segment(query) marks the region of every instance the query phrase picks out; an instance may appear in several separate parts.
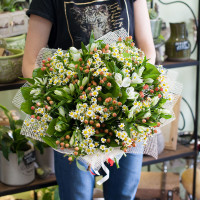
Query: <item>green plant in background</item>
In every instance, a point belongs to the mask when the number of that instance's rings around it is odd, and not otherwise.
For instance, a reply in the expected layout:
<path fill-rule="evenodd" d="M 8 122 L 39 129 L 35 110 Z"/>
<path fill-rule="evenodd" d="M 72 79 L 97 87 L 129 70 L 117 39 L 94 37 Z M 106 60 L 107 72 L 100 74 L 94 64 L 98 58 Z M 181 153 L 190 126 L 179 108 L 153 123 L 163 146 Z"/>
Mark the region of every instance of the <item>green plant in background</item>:
<path fill-rule="evenodd" d="M 21 10 L 24 8 L 20 5 L 22 4 L 26 4 L 26 1 L 24 0 L 2 0 L 0 7 L 0 12 L 4 11 L 8 11 L 13 12 L 17 10 Z"/>
<path fill-rule="evenodd" d="M 31 139 L 31 141 L 34 145 L 35 148 L 40 151 L 40 154 L 43 154 L 44 152 L 44 148 L 46 148 L 50 146 L 46 144 L 46 143 L 34 140 L 33 142 Z"/>
<path fill-rule="evenodd" d="M 22 160 L 24 155 L 24 152 L 30 149 L 31 147 L 29 143 L 28 145 L 28 139 L 24 136 L 20 134 L 21 128 L 23 121 L 24 120 L 13 120 L 12 116 L 9 110 L 5 107 L 1 105 L 0 104 L 0 109 L 2 109 L 9 120 L 10 127 L 2 126 L 0 126 L 0 149 L 7 160 L 9 160 L 9 154 L 12 153 L 16 153 L 18 157 L 18 162 L 19 164 Z"/>
<path fill-rule="evenodd" d="M 42 194 L 42 196 L 41 200 L 60 200 L 59 195 L 58 186 L 54 186 L 52 187 L 44 188 L 39 190 L 39 192 L 43 193 Z"/>
<path fill-rule="evenodd" d="M 152 8 L 148 10 L 150 19 L 157 19 L 158 18 L 158 14 L 156 10 Z"/>

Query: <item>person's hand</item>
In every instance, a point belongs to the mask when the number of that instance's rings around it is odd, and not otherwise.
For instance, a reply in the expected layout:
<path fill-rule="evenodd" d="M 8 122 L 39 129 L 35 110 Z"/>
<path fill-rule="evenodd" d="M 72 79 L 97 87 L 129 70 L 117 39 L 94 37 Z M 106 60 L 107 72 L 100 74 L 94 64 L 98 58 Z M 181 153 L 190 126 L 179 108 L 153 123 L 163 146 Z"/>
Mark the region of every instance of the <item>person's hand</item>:
<path fill-rule="evenodd" d="M 52 25 L 52 24 L 53 23 L 48 20 L 41 17 L 35 15 L 31 15 L 29 21 L 29 26 L 26 41 L 24 54 L 23 61 L 22 69 L 23 75 L 26 78 L 31 78 L 32 76 L 32 72 L 35 67 L 35 63 L 37 56 L 39 52 L 42 48 L 47 46 L 47 44 L 49 37 Z"/>

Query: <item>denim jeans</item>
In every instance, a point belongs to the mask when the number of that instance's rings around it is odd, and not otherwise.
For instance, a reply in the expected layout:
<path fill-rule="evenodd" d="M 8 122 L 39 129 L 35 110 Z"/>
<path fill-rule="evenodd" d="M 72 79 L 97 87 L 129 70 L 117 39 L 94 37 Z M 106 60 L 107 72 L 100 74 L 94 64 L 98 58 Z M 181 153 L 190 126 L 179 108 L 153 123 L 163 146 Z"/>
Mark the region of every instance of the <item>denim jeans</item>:
<path fill-rule="evenodd" d="M 142 163 L 142 158 L 143 158 L 142 154 L 127 154 L 127 157 L 124 156 L 120 159 L 119 164 L 120 168 L 118 170 L 114 163 L 112 167 L 105 163 L 105 165 L 110 169 L 110 176 L 108 180 L 103 184 L 104 196 L 105 200 L 133 200 L 135 196 L 139 182 L 140 178 Z M 60 200 L 93 200 L 93 190 L 95 182 L 95 177 L 89 171 L 85 172 L 80 170 L 76 165 L 76 162 L 69 163 L 68 159 L 62 154 L 54 151 L 55 163 L 55 171 L 57 180 L 59 187 Z M 100 171 L 100 175 L 105 175 Z M 83 163 L 80 164 L 84 165 Z"/>

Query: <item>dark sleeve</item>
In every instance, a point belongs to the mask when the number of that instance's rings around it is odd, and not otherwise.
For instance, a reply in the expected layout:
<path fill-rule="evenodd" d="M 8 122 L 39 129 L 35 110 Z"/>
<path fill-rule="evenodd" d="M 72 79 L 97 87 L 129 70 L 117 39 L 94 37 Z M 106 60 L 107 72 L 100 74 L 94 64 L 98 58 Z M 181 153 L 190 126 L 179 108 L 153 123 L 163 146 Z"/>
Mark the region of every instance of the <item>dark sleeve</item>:
<path fill-rule="evenodd" d="M 51 21 L 53 24 L 55 21 L 55 7 L 53 3 L 53 0 L 32 0 L 31 4 L 30 5 L 29 10 L 25 13 L 30 17 L 31 14 L 37 15 Z"/>

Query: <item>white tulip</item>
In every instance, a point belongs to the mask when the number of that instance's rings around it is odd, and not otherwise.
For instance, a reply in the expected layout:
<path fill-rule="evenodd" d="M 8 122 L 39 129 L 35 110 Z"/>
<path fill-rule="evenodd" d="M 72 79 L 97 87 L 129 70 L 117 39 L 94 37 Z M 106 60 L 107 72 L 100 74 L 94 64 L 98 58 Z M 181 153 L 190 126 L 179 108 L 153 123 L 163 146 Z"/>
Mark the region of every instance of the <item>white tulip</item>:
<path fill-rule="evenodd" d="M 145 84 L 146 83 L 150 83 L 150 84 L 154 82 L 154 80 L 150 78 L 146 78 L 148 79 L 144 79 Z"/>
<path fill-rule="evenodd" d="M 135 92 L 133 87 L 130 87 L 126 89 L 126 92 L 128 96 L 128 99 L 132 99 L 135 100 L 138 98 L 139 94 L 138 92 Z"/>
<path fill-rule="evenodd" d="M 125 77 L 122 82 L 121 87 L 129 87 L 131 83 L 131 79 L 129 77 Z"/>
<path fill-rule="evenodd" d="M 65 113 L 66 114 L 64 109 L 63 106 L 60 106 L 58 109 L 60 116 L 61 114 L 64 118 L 65 117 Z"/>
<path fill-rule="evenodd" d="M 63 90 L 69 94 L 71 93 L 69 88 L 67 87 L 63 87 Z"/>
<path fill-rule="evenodd" d="M 54 93 L 55 94 L 59 96 L 62 96 L 63 94 L 61 91 L 57 90 L 55 90 Z"/>
<path fill-rule="evenodd" d="M 139 106 L 133 106 L 130 110 L 128 116 L 128 118 L 132 118 L 135 112 L 138 107 Z"/>
<path fill-rule="evenodd" d="M 84 86 L 89 82 L 89 78 L 88 77 L 84 77 L 82 81 L 82 86 Z"/>
<path fill-rule="evenodd" d="M 75 61 L 79 61 L 80 57 L 81 59 L 81 54 L 79 53 L 74 53 L 76 54 L 72 54 L 72 59 Z"/>
<path fill-rule="evenodd" d="M 153 97 L 152 100 L 151 105 L 154 106 L 157 104 L 160 98 L 157 96 Z"/>
<path fill-rule="evenodd" d="M 70 88 L 71 95 L 73 95 L 75 88 L 73 84 L 71 82 L 69 86 Z"/>
<path fill-rule="evenodd" d="M 38 88 L 36 89 L 31 90 L 30 94 L 33 94 L 35 96 L 39 95 L 41 93 L 41 89 Z"/>
<path fill-rule="evenodd" d="M 97 43 L 92 43 L 91 48 L 90 46 L 90 51 L 92 51 L 99 46 L 98 45 Z"/>
<path fill-rule="evenodd" d="M 143 72 L 144 72 L 145 68 L 143 65 L 139 70 L 138 75 L 140 77 L 141 77 Z"/>
<path fill-rule="evenodd" d="M 158 109 L 158 113 L 161 114 L 170 115 L 172 113 L 167 109 Z"/>
<path fill-rule="evenodd" d="M 55 126 L 55 130 L 59 132 L 63 131 L 62 130 L 61 124 L 60 126 L 59 124 Z"/>
<path fill-rule="evenodd" d="M 129 87 L 131 82 L 131 79 L 129 77 L 125 77 L 122 81 L 122 75 L 119 73 L 115 73 L 115 80 L 119 87 Z"/>
<path fill-rule="evenodd" d="M 70 70 L 74 70 L 75 69 L 75 65 L 71 63 L 71 65 L 70 63 L 68 67 Z"/>
<path fill-rule="evenodd" d="M 115 73 L 115 80 L 119 87 L 120 85 L 121 87 L 122 81 L 122 75 L 119 73 Z"/>
<path fill-rule="evenodd" d="M 75 47 L 70 47 L 70 52 L 73 54 L 75 54 L 79 52 Z"/>
<path fill-rule="evenodd" d="M 147 112 L 143 117 L 143 118 L 147 118 L 151 116 L 151 112 Z"/>
<path fill-rule="evenodd" d="M 133 73 L 132 76 L 132 81 L 130 82 L 138 84 L 139 83 L 143 83 L 143 79 L 141 79 L 141 78 L 137 73 Z"/>

